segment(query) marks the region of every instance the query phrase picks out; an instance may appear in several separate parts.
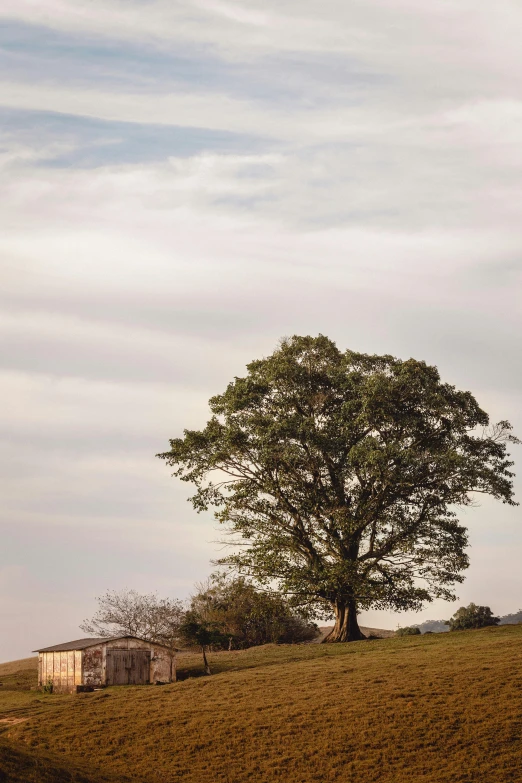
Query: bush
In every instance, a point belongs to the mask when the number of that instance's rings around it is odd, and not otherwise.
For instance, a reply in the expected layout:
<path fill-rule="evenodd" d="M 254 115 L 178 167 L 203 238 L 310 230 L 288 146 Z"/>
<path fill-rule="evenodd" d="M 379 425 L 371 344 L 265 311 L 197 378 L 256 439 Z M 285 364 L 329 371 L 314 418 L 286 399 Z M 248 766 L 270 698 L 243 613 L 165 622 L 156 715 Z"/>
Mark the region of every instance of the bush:
<path fill-rule="evenodd" d="M 398 628 L 396 632 L 396 636 L 401 636 L 420 635 L 421 633 L 420 629 L 416 626 L 410 626 L 408 627 Z"/>
<path fill-rule="evenodd" d="M 458 609 L 450 620 L 446 621 L 450 631 L 476 629 L 491 626 L 496 626 L 500 623 L 500 618 L 494 616 L 489 606 L 479 606 L 471 602 L 467 607 L 462 607 Z"/>

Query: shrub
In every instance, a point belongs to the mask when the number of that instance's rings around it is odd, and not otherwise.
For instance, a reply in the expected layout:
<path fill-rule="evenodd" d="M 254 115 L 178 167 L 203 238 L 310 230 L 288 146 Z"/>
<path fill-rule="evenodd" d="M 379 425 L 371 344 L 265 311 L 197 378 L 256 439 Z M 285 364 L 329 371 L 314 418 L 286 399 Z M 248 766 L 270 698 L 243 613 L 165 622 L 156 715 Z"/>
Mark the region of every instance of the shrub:
<path fill-rule="evenodd" d="M 495 617 L 489 606 L 479 606 L 471 602 L 467 607 L 462 607 L 458 609 L 450 620 L 445 621 L 451 631 L 474 629 L 498 625 L 500 621 L 500 617 Z"/>
<path fill-rule="evenodd" d="M 415 626 L 410 626 L 408 627 L 398 628 L 396 632 L 396 636 L 401 636 L 420 635 L 421 633 L 420 629 Z"/>

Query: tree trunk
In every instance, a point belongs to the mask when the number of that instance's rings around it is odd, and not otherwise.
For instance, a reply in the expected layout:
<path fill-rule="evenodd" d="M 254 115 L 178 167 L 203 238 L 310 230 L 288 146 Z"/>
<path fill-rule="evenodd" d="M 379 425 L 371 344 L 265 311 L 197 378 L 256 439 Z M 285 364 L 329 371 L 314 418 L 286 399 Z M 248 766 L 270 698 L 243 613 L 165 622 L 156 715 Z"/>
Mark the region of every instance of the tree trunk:
<path fill-rule="evenodd" d="M 351 601 L 344 604 L 336 603 L 334 607 L 336 620 L 334 627 L 330 633 L 324 638 L 323 643 L 346 642 L 362 640 L 366 638 L 359 628 L 355 601 Z"/>
<path fill-rule="evenodd" d="M 202 649 L 203 659 L 205 671 L 207 675 L 211 675 L 212 673 L 206 655 L 205 647 L 206 646 L 202 645 Z"/>

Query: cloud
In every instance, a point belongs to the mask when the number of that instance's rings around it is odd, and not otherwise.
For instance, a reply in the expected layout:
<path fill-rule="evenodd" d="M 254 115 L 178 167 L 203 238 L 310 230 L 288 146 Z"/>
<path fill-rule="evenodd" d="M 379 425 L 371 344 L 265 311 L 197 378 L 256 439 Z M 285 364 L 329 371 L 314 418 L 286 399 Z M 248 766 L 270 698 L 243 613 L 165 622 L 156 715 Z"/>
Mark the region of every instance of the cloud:
<path fill-rule="evenodd" d="M 183 383 L 198 388 L 223 365 L 232 374 L 245 346 L 269 348 L 281 334 L 305 330 L 350 330 L 368 351 L 376 337 L 384 350 L 425 352 L 428 338 L 433 357 L 475 352 L 478 344 L 498 366 L 499 383 L 517 384 L 519 366 L 515 357 L 507 363 L 504 356 L 513 350 L 519 323 L 517 303 L 521 279 L 516 259 L 521 247 L 516 225 L 502 216 L 502 235 L 490 216 L 467 214 L 467 226 L 444 225 L 451 202 L 432 214 L 427 227 L 415 219 L 414 195 L 397 190 L 393 207 L 352 211 L 341 205 L 351 196 L 350 183 L 330 178 L 330 202 L 320 203 L 321 190 L 327 186 L 291 180 L 296 164 L 285 155 L 225 155 L 207 153 L 157 164 L 99 167 L 95 171 L 71 169 L 6 169 L 0 189 L 4 210 L 1 250 L 6 271 L 1 299 L 4 307 L 2 352 L 8 368 L 15 370 L 135 382 Z M 375 197 L 375 186 L 368 182 L 358 201 Z M 410 197 L 412 214 L 406 217 L 400 201 Z M 412 321 L 424 326 L 411 331 Z"/>
<path fill-rule="evenodd" d="M 0 108 L 0 141 L 5 151 L 0 156 L 0 167 L 13 163 L 39 163 L 43 166 L 65 168 L 94 168 L 102 166 L 167 161 L 169 157 L 181 158 L 194 156 L 209 151 L 228 155 L 266 151 L 273 145 L 273 141 L 254 135 L 237 134 L 211 129 L 122 122 L 113 122 L 53 112 Z"/>
<path fill-rule="evenodd" d="M 241 68 L 206 47 L 197 47 L 181 43 L 174 48 L 167 48 L 141 42 L 136 43 L 111 39 L 93 39 L 82 34 L 53 31 L 46 27 L 0 20 L 0 64 L 2 72 L 9 75 L 9 80 L 49 86 L 53 82 L 78 90 L 102 83 L 107 91 L 124 91 L 152 97 L 167 93 L 191 93 L 207 96 L 212 91 L 260 105 L 284 104 L 286 108 L 298 108 L 303 104 L 326 105 L 342 96 L 353 102 L 372 86 L 379 87 L 388 80 L 347 54 L 323 51 L 305 56 L 297 52 L 283 52 L 261 56 L 253 62 L 243 62 Z"/>
<path fill-rule="evenodd" d="M 54 29 L 119 38 L 125 40 L 150 40 L 158 43 L 189 40 L 196 44 L 206 43 L 222 51 L 233 49 L 257 51 L 267 49 L 316 50 L 318 41 L 331 44 L 332 36 L 340 49 L 344 41 L 335 18 L 331 18 L 332 4 L 326 4 L 324 14 L 318 18 L 314 9 L 310 15 L 304 5 L 296 12 L 297 4 L 289 3 L 283 14 L 280 7 L 268 4 L 247 10 L 239 3 L 185 1 L 173 4 L 163 0 L 124 2 L 120 0 L 73 3 L 68 0 L 51 0 L 44 11 L 34 0 L 22 0 L 18 3 L 8 0 L 3 6 L 0 18 L 47 26 Z M 289 39 L 287 32 L 290 23 L 293 34 Z"/>

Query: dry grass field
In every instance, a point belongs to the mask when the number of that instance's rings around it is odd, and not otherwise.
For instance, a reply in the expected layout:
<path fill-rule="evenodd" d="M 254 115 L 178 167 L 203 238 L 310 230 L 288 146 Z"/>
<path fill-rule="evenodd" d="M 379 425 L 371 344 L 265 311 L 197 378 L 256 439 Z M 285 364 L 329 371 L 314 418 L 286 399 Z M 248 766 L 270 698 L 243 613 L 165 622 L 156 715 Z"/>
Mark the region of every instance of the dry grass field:
<path fill-rule="evenodd" d="M 45 695 L 27 689 L 35 676 L 34 668 L 0 675 L 0 715 L 4 748 L 0 755 L 0 779 L 17 781 L 82 781 L 96 783 L 112 780 L 146 783 L 347 783 L 360 779 L 373 783 L 476 783 L 520 783 L 522 776 L 522 626 L 505 626 L 479 631 L 368 641 L 342 645 L 269 646 L 211 656 L 215 676 L 197 678 L 201 665 L 198 655 L 180 655 L 179 668 L 182 680 L 172 686 L 115 688 L 74 696 Z M 4 777 L 6 751 L 22 756 L 23 763 L 55 763 L 58 777 Z"/>
<path fill-rule="evenodd" d="M 37 672 L 38 664 L 38 656 L 33 656 L 28 658 L 27 658 L 5 663 L 0 663 L 0 678 L 6 675 L 16 674 L 16 672 L 33 670 Z"/>
<path fill-rule="evenodd" d="M 53 759 L 42 753 L 37 754 L 18 749 L 7 743 L 0 742 L 0 783 L 118 783 L 122 781 L 121 777 L 108 776 L 104 774 L 90 774 L 79 768 L 73 762 Z"/>

